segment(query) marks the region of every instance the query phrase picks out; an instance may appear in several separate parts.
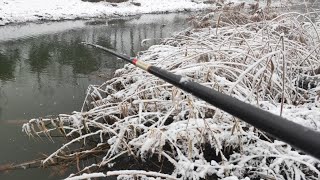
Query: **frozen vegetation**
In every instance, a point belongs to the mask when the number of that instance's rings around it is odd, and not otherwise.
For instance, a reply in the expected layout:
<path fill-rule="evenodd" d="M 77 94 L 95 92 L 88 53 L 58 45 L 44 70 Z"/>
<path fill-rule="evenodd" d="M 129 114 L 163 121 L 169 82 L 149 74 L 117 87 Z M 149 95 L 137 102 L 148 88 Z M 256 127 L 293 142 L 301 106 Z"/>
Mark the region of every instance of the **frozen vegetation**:
<path fill-rule="evenodd" d="M 257 178 L 266 179 L 320 179 L 320 162 L 314 158 L 296 150 L 286 143 L 276 140 L 242 121 L 131 65 L 127 65 L 117 71 L 114 78 L 100 85 L 92 85 L 88 88 L 86 98 L 80 111 L 69 115 L 63 114 L 58 116 L 32 120 L 23 126 L 23 131 L 34 137 L 45 134 L 52 141 L 51 135 L 57 132 L 66 137 L 67 142 L 42 161 L 44 167 L 59 163 L 65 166 L 75 164 L 78 170 L 66 179 L 83 179 L 99 177 L 116 176 L 120 179 L 140 178 L 185 179 L 199 179 L 209 177 L 230 180 Z M 319 76 L 320 72 L 319 47 L 320 42 L 319 21 L 312 19 L 317 12 L 302 14 L 295 12 L 289 12 L 278 15 L 267 9 L 253 9 L 249 13 L 238 4 L 223 7 L 229 11 L 216 11 L 200 17 L 191 17 L 190 21 L 193 27 L 177 34 L 171 38 L 164 39 L 162 44 L 153 46 L 140 54 L 139 59 L 181 75 L 207 86 L 273 113 L 318 131 L 320 130 Z M 95 156 L 96 162 L 83 165 L 80 160 Z M 118 164 L 129 159 L 131 164 L 124 171 Z M 152 169 L 138 164 L 157 164 Z"/>

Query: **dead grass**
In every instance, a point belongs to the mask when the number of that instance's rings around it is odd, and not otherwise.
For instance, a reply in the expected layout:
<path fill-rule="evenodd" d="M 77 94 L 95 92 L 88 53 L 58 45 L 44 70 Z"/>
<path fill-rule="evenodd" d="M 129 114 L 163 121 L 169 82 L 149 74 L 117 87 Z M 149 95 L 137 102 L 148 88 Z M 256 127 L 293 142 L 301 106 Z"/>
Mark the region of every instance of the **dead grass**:
<path fill-rule="evenodd" d="M 256 178 L 261 177 L 275 179 L 315 179 L 320 178 L 319 161 L 309 156 L 299 153 L 287 144 L 274 140 L 253 127 L 245 123 L 153 76 L 131 65 L 127 65 L 122 69 L 117 71 L 114 78 L 99 86 L 89 86 L 82 111 L 69 115 L 61 115 L 57 118 L 34 119 L 24 125 L 24 131 L 32 137 L 43 133 L 49 136 L 51 132 L 59 129 L 62 135 L 71 138 L 68 142 L 45 159 L 43 165 L 50 163 L 51 159 L 73 157 L 74 153 L 69 152 L 74 143 L 82 142 L 85 147 L 89 141 L 95 142 L 93 148 L 79 153 L 92 152 L 103 145 L 105 153 L 97 158 L 97 162 L 89 166 L 81 167 L 82 171 L 70 177 L 76 176 L 93 169 L 110 166 L 117 161 L 118 157 L 124 155 L 143 160 L 153 156 L 157 156 L 160 162 L 164 160 L 171 163 L 175 170 L 168 176 L 165 172 L 121 171 L 93 174 L 96 178 L 114 174 L 147 177 L 178 178 L 176 177 L 196 179 L 205 178 L 213 174 L 221 178 L 231 176 Z M 188 77 L 195 81 L 274 113 L 281 111 L 283 116 L 290 118 L 292 113 L 296 113 L 294 121 L 320 131 L 319 110 L 316 99 L 319 89 L 315 88 L 303 88 L 298 85 L 299 78 L 304 75 L 314 76 L 315 70 L 320 66 L 318 25 L 309 19 L 308 15 L 290 12 L 278 16 L 264 12 L 247 13 L 237 12 L 222 12 L 217 15 L 191 19 L 197 23 L 210 22 L 209 24 L 184 31 L 174 37 L 164 40 L 162 44 L 154 46 L 142 53 L 139 59 L 160 67 Z M 312 116 L 303 118 L 303 112 L 310 107 Z M 208 147 L 212 153 L 207 153 Z"/>

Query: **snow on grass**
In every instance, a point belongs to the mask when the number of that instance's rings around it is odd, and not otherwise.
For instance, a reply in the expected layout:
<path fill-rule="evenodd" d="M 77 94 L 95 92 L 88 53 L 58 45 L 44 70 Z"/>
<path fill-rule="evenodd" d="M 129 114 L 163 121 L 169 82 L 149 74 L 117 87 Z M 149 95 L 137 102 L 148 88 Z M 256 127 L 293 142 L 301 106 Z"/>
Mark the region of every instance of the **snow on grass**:
<path fill-rule="evenodd" d="M 111 3 L 103 2 L 94 3 L 86 2 L 79 0 L 12 0 L 0 0 L 0 25 L 4 25 L 8 23 L 12 23 L 42 20 L 61 20 L 66 19 L 87 18 L 98 17 L 121 16 L 125 16 L 146 13 L 151 13 L 168 12 L 190 10 L 197 10 L 205 8 L 209 8 L 207 4 L 193 2 L 190 0 L 136 0 L 133 2 L 141 3 L 141 6 L 136 6 L 130 3 L 131 1 L 120 3 L 115 6 L 111 5 Z"/>
<path fill-rule="evenodd" d="M 44 166 L 58 158 L 73 161 L 81 154 L 93 153 L 102 149 L 103 153 L 98 156 L 96 164 L 85 167 L 75 174 L 70 175 L 69 179 L 88 178 L 87 172 L 94 172 L 91 176 L 100 176 L 119 175 L 119 178 L 152 177 L 187 179 L 201 179 L 211 175 L 223 179 L 231 180 L 255 178 L 270 179 L 320 179 L 320 161 L 297 150 L 286 143 L 276 140 L 255 128 L 159 79 L 131 65 L 126 65 L 123 69 L 117 71 L 114 78 L 98 86 L 89 86 L 83 110 L 72 115 L 61 115 L 55 119 L 44 118 L 40 120 L 31 120 L 28 124 L 23 126 L 25 132 L 30 135 L 48 134 L 53 131 L 59 130 L 63 135 L 69 137 L 69 141 L 49 156 L 44 162 Z M 202 24 L 203 17 L 192 19 L 197 28 L 185 30 L 174 37 L 165 39 L 162 44 L 153 46 L 143 52 L 139 59 L 187 77 L 187 78 L 279 115 L 281 110 L 284 117 L 320 132 L 319 82 L 315 81 L 320 75 L 314 72 L 320 65 L 319 42 L 320 44 L 319 27 L 304 14 L 288 13 L 277 16 L 262 13 L 246 14 L 245 12 L 230 11 L 217 14 L 218 20 L 212 17 L 206 20 L 206 26 L 199 28 L 198 24 Z M 106 172 L 107 168 L 117 164 L 123 155 L 144 161 L 153 158 L 153 163 L 157 163 L 160 173 L 144 171 L 140 169 L 127 171 L 123 170 Z M 161 161 L 169 162 L 173 168 L 170 172 L 161 172 Z M 72 149 L 72 143 L 82 142 L 86 149 Z M 305 76 L 312 80 L 306 80 Z"/>

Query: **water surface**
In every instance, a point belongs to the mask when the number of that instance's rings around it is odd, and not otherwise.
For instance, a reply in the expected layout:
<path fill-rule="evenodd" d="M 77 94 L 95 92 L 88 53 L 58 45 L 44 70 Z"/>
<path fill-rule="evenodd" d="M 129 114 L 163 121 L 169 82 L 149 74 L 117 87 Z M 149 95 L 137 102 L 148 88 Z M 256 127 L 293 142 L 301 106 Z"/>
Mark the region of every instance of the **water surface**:
<path fill-rule="evenodd" d="M 85 92 L 89 84 L 99 84 L 112 77 L 113 71 L 124 66 L 122 62 L 109 55 L 88 47 L 83 46 L 80 42 L 85 41 L 96 43 L 129 55 L 134 56 L 138 51 L 146 49 L 152 44 L 159 42 L 162 38 L 171 36 L 174 32 L 182 30 L 188 26 L 186 22 L 187 14 L 163 14 L 159 15 L 145 15 L 121 19 L 52 22 L 44 23 L 33 23 L 5 26 L 0 28 L 0 144 L 1 142 L 0 164 L 30 160 L 56 150 L 63 140 L 55 139 L 56 143 L 50 143 L 46 138 L 34 140 L 27 137 L 21 132 L 21 124 L 30 118 L 69 113 L 80 110 L 84 99 Z M 36 170 L 18 171 L 6 174 L 0 174 L 0 179 L 59 179 L 57 174 L 53 170 Z M 152 39 L 146 43 L 140 44 L 144 39 Z"/>

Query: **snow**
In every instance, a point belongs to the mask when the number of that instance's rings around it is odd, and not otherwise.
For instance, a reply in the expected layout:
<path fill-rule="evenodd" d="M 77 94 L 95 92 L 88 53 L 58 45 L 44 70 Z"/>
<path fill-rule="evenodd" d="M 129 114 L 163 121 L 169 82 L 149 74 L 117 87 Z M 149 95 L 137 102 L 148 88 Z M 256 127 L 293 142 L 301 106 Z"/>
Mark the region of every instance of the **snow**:
<path fill-rule="evenodd" d="M 190 80 L 186 77 L 181 77 L 180 81 L 178 82 L 181 84 L 185 84 Z"/>
<path fill-rule="evenodd" d="M 221 180 L 240 180 L 235 176 L 231 176 L 229 177 L 224 178 Z"/>
<path fill-rule="evenodd" d="M 152 13 L 169 12 L 191 10 L 199 10 L 210 6 L 199 2 L 199 3 L 188 0 L 136 0 L 133 2 L 141 3 L 141 6 L 136 6 L 130 3 L 132 1 L 117 4 L 117 6 L 112 6 L 111 3 L 103 2 L 93 3 L 87 2 L 83 2 L 80 0 L 0 0 L 0 25 L 4 25 L 10 23 L 16 23 L 29 21 L 46 20 L 59 20 L 83 18 L 94 18 L 92 17 L 103 18 L 113 16 L 126 16 L 147 13 Z"/>
<path fill-rule="evenodd" d="M 168 178 L 199 179 L 214 174 L 224 180 L 249 180 L 249 176 L 253 178 L 259 176 L 268 179 L 319 179 L 319 160 L 303 154 L 284 142 L 272 140 L 257 129 L 159 79 L 130 64 L 116 73 L 114 78 L 98 86 L 88 86 L 87 96 L 92 95 L 100 98 L 99 103 L 94 102 L 87 112 L 75 112 L 71 115 L 61 115 L 55 119 L 33 119 L 22 128 L 29 135 L 47 133 L 54 130 L 58 126 L 68 130 L 66 136 L 73 138 L 46 158 L 42 163 L 50 163 L 50 159 L 60 157 L 61 153 L 72 148 L 72 144 L 91 138 L 97 139 L 97 146 L 106 146 L 105 153 L 93 167 L 112 165 L 120 155 L 129 154 L 144 160 L 153 155 L 170 162 L 174 167 L 172 174 L 164 174 L 139 170 L 123 170 L 79 175 L 68 179 L 84 179 L 94 177 L 118 176 L 125 179 L 138 175 L 143 178 L 147 176 Z M 281 21 L 275 17 L 270 20 L 245 24 L 238 24 L 235 32 L 235 25 L 223 26 L 213 30 L 208 28 L 188 30 L 180 33 L 175 37 L 164 40 L 162 44 L 153 46 L 148 50 L 143 52 L 139 59 L 184 76 L 179 83 L 185 83 L 191 79 L 275 114 L 280 114 L 281 105 L 279 100 L 283 92 L 286 98 L 283 108 L 283 117 L 320 132 L 319 87 L 304 89 L 297 85 L 296 80 L 303 73 L 308 74 L 310 68 L 316 69 L 320 63 L 318 54 L 314 51 L 314 47 L 319 44 L 320 38 L 316 35 L 320 29 L 312 24 L 300 25 L 298 13 L 292 14 L 288 13 L 281 16 Z M 163 10 L 173 8 L 178 2 L 187 4 L 193 2 L 185 0 L 171 0 L 173 7 L 159 4 L 155 8 L 152 3 L 160 3 L 158 0 L 148 2 L 140 0 L 144 3 L 142 10 L 123 2 L 122 15 Z M 218 158 L 206 160 L 205 145 L 210 145 L 209 151 Z M 36 131 L 33 127 L 43 123 L 55 125 Z M 199 62 L 199 54 L 208 54 L 207 62 Z M 107 3 L 98 3 L 91 6 L 97 9 L 103 6 L 110 8 Z M 283 56 L 291 61 L 286 61 L 288 70 L 283 71 Z M 280 38 L 284 38 L 285 53 L 278 43 Z M 306 39 L 304 44 L 298 41 L 290 36 L 295 36 Z M 308 61 L 301 62 L 301 57 L 308 57 Z M 280 32 L 283 27 L 289 30 L 285 33 Z M 287 79 L 280 78 L 284 72 Z M 173 122 L 165 123 L 170 117 Z M 90 9 L 91 14 L 85 17 L 95 16 Z M 126 85 L 120 89 L 119 84 Z M 134 8 L 125 12 L 128 7 Z M 192 3 L 196 5 L 203 6 L 203 4 Z M 290 177 L 283 174 L 296 175 Z M 111 118 L 115 122 L 108 122 Z"/>
<path fill-rule="evenodd" d="M 121 171 L 108 171 L 106 174 L 102 173 L 91 173 L 89 174 L 85 173 L 81 175 L 72 177 L 66 178 L 66 180 L 79 180 L 93 178 L 99 178 L 113 176 L 118 176 L 117 180 L 118 179 L 131 179 L 132 175 L 142 175 L 141 179 L 149 180 L 155 178 L 152 178 L 149 176 L 158 177 L 174 180 L 178 179 L 172 176 L 156 172 L 149 171 L 133 170 L 123 170 Z M 128 176 L 129 175 L 131 176 Z M 147 177 L 148 176 L 150 177 Z"/>
<path fill-rule="evenodd" d="M 67 178 L 65 179 L 68 180 L 79 180 L 84 179 L 97 178 L 106 177 L 106 175 L 102 173 L 93 173 L 87 174 L 85 173 L 80 176 L 73 177 Z"/>

